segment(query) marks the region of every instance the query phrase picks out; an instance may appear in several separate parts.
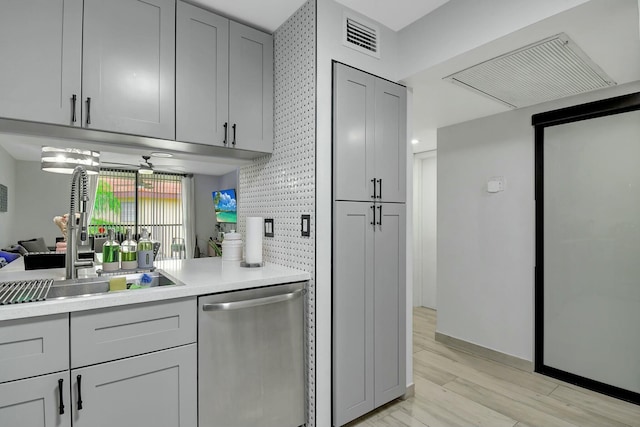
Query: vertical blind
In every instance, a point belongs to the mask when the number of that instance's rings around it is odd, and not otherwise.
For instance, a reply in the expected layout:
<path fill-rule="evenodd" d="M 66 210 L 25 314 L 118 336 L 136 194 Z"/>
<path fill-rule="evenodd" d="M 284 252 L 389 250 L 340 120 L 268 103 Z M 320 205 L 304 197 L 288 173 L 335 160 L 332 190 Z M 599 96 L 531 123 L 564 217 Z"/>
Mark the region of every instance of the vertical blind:
<path fill-rule="evenodd" d="M 183 225 L 182 202 L 182 174 L 155 173 L 151 175 L 140 175 L 136 171 L 113 169 L 101 169 L 99 177 L 93 214 L 91 220 L 90 233 L 95 236 L 105 236 L 112 227 L 119 242 L 125 239 L 127 229 L 138 237 L 144 227 L 149 231 L 151 239 L 160 242 L 159 259 L 184 255 L 184 247 L 185 231 Z"/>

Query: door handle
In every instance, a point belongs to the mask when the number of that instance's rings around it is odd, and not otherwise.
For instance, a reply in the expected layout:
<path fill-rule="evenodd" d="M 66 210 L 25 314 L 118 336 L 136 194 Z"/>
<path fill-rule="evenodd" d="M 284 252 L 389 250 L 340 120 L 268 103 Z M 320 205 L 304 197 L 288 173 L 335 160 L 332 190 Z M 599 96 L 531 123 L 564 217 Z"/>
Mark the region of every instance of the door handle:
<path fill-rule="evenodd" d="M 378 225 L 382 226 L 382 207 L 380 204 L 378 207 L 379 212 L 377 225 Z"/>
<path fill-rule="evenodd" d="M 373 225 L 375 231 L 376 217 L 375 206 L 373 205 L 371 206 L 373 217 L 373 219 L 371 223 L 370 221 L 370 225 Z"/>
<path fill-rule="evenodd" d="M 78 95 L 74 94 L 72 96 L 72 117 L 71 122 L 74 123 L 76 122 L 76 110 L 77 96 Z"/>
<path fill-rule="evenodd" d="M 81 396 L 81 380 L 82 376 L 81 375 L 77 375 L 77 388 L 78 394 L 77 409 L 82 411 L 83 407 L 82 403 L 83 404 Z"/>
<path fill-rule="evenodd" d="M 228 124 L 226 121 L 223 126 L 224 126 L 224 136 L 223 145 L 227 145 L 228 126 Z"/>
<path fill-rule="evenodd" d="M 58 382 L 59 402 L 59 413 L 60 415 L 64 414 L 64 410 L 63 393 L 63 379 L 59 379 Z"/>
<path fill-rule="evenodd" d="M 91 98 L 89 97 L 88 96 L 86 101 L 87 107 L 87 116 L 86 123 L 87 125 L 91 124 L 90 112 L 91 102 Z"/>
<path fill-rule="evenodd" d="M 373 195 L 370 197 L 375 199 L 377 197 L 376 194 L 376 179 L 374 178 L 375 179 L 371 179 L 371 181 L 373 185 Z"/>
<path fill-rule="evenodd" d="M 235 122 L 232 126 L 233 132 L 233 137 L 232 144 L 235 148 L 236 142 L 236 126 Z"/>
<path fill-rule="evenodd" d="M 382 179 L 379 179 L 378 181 L 379 185 L 378 198 L 382 199 Z"/>
<path fill-rule="evenodd" d="M 281 302 L 292 300 L 306 293 L 306 289 L 300 289 L 289 293 L 254 299 L 230 302 L 225 302 L 209 304 L 203 304 L 202 309 L 205 311 L 224 311 L 248 308 Z"/>

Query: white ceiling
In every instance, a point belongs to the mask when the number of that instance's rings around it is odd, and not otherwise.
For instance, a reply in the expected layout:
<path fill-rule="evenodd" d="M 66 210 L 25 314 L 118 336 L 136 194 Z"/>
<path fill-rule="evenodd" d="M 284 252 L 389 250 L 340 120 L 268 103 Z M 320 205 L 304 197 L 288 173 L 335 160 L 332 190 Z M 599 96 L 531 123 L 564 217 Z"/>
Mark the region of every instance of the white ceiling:
<path fill-rule="evenodd" d="M 414 147 L 414 152 L 435 149 L 435 129 L 510 110 L 498 102 L 444 80 L 443 77 L 556 34 L 564 32 L 598 65 L 618 84 L 622 84 L 640 80 L 640 41 L 638 29 L 638 3 L 634 0 L 594 0 L 534 24 L 405 79 L 404 83 L 413 88 L 413 118 L 414 138 L 422 141 Z"/>
<path fill-rule="evenodd" d="M 339 3 L 354 10 L 363 15 L 378 22 L 395 31 L 399 31 L 425 15 L 431 12 L 449 1 L 450 0 L 395 0 L 391 1 L 387 0 L 335 0 Z"/>
<path fill-rule="evenodd" d="M 272 33 L 296 11 L 307 0 L 188 0 L 192 3 L 212 10 L 227 17 L 263 30 Z"/>

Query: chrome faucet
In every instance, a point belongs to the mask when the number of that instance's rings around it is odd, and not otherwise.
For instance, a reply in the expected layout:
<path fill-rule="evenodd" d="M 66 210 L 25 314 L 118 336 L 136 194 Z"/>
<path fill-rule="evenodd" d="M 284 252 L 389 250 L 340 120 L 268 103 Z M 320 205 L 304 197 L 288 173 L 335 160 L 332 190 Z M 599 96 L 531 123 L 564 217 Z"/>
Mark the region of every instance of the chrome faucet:
<path fill-rule="evenodd" d="M 69 216 L 67 220 L 67 250 L 65 258 L 66 274 L 66 279 L 73 279 L 77 278 L 77 270 L 80 268 L 93 266 L 93 260 L 78 260 L 78 245 L 84 246 L 88 245 L 89 239 L 87 227 L 88 220 L 87 215 L 87 202 L 89 201 L 87 184 L 88 176 L 85 168 L 79 165 L 74 168 L 71 181 L 70 204 Z M 79 219 L 80 220 L 76 221 L 76 199 L 80 196 Z M 80 188 L 80 194 L 78 194 L 78 184 Z"/>

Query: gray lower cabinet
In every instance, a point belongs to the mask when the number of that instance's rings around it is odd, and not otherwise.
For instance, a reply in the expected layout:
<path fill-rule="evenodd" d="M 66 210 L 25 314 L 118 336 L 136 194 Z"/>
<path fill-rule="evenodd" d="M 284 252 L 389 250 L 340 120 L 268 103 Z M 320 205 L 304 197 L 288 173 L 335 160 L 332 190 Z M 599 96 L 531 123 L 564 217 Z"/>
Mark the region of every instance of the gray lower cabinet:
<path fill-rule="evenodd" d="M 175 0 L 84 0 L 83 54 L 82 103 L 84 109 L 83 125 L 88 128 L 169 139 L 175 139 Z"/>
<path fill-rule="evenodd" d="M 0 426 L 51 427 L 85 426 L 90 427 L 137 427 L 141 426 L 168 427 L 197 427 L 197 300 L 193 297 L 138 304 L 0 322 Z"/>
<path fill-rule="evenodd" d="M 406 161 L 407 151 L 406 128 L 406 88 L 402 86 L 339 63 L 334 63 L 334 102 L 333 107 L 334 139 L 334 200 L 358 201 L 406 202 Z"/>
<path fill-rule="evenodd" d="M 97 365 L 71 370 L 72 398 L 74 406 L 73 423 L 74 427 L 138 427 L 142 426 L 165 427 L 197 427 L 197 348 L 196 344 L 188 345 Z"/>
<path fill-rule="evenodd" d="M 232 21 L 184 2 L 178 0 L 176 38 L 176 139 L 180 141 L 222 146 L 230 148 L 269 153 L 273 152 L 273 39 L 271 35 Z"/>
<path fill-rule="evenodd" d="M 0 322 L 0 426 L 23 427 L 67 427 L 71 425 L 70 416 L 71 408 L 69 394 L 69 315 L 61 314 L 14 320 Z"/>
<path fill-rule="evenodd" d="M 71 427 L 71 415 L 72 407 L 70 403 L 69 370 L 58 373 L 50 374 L 37 377 L 0 384 L 0 425 L 8 427 Z"/>
<path fill-rule="evenodd" d="M 0 117 L 76 126 L 81 125 L 78 107 L 81 95 L 82 0 L 31 0 L 3 2 L 0 11 L 0 55 L 2 62 L 0 69 Z M 76 96 L 76 112 L 74 121 L 73 96 Z"/>
<path fill-rule="evenodd" d="M 405 240 L 405 204 L 389 203 L 335 202 L 334 207 L 333 328 L 333 425 L 340 426 L 404 394 L 406 387 L 406 331 Z"/>

